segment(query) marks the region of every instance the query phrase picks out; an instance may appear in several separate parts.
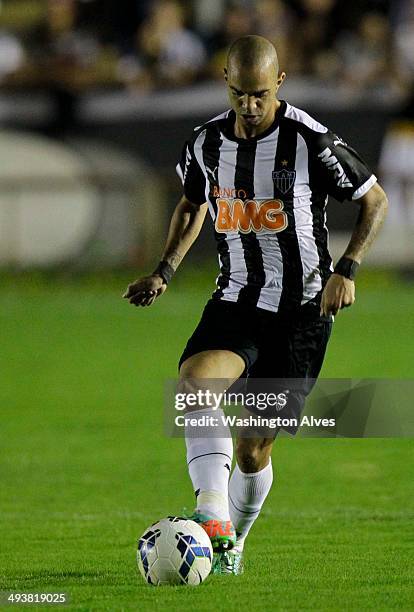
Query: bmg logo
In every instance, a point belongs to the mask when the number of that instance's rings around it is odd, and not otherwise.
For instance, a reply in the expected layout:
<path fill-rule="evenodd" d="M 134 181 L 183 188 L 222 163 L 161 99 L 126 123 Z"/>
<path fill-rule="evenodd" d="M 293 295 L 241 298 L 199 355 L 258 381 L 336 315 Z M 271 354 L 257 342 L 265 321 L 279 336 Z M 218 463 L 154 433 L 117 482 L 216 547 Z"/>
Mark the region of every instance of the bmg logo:
<path fill-rule="evenodd" d="M 234 199 L 220 198 L 216 199 L 217 207 L 217 215 L 215 223 L 216 232 L 223 233 L 234 231 L 248 233 L 252 231 L 258 233 L 266 230 L 270 230 L 276 232 L 280 232 L 287 228 L 288 224 L 287 214 L 283 211 L 284 205 L 282 201 L 277 199 L 259 201 L 252 199 L 244 201 L 238 198 Z"/>

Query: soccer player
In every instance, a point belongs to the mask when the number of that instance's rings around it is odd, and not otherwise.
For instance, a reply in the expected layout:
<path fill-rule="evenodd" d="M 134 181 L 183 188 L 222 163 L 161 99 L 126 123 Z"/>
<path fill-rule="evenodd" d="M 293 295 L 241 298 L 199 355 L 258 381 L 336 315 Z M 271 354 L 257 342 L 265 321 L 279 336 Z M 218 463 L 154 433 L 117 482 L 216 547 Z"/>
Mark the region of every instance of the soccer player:
<path fill-rule="evenodd" d="M 135 306 L 147 306 L 164 293 L 176 269 L 199 234 L 208 208 L 213 221 L 220 265 L 217 287 L 180 359 L 180 379 L 191 388 L 191 380 L 226 379 L 231 383 L 244 376 L 251 378 L 294 378 L 304 381 L 296 396 L 290 413 L 298 415 L 322 365 L 334 314 L 355 301 L 354 275 L 384 218 L 387 206 L 385 193 L 358 154 L 339 137 L 303 111 L 278 98 L 278 91 L 287 75 L 279 69 L 276 50 L 268 40 L 258 36 L 246 36 L 235 41 L 229 51 L 224 72 L 231 109 L 196 128 L 185 146 L 177 170 L 183 182 L 184 194 L 173 214 L 161 262 L 153 273 L 130 284 L 124 296 Z M 201 438 L 186 435 L 188 468 L 198 503 L 193 518 L 200 523 L 210 536 L 215 553 L 213 572 L 239 574 L 242 570 L 242 553 L 246 536 L 258 516 L 272 484 L 271 438 L 241 436 L 236 442 L 236 464 L 230 478 L 233 449 L 231 436 Z M 339 200 L 355 200 L 360 208 L 360 214 L 344 254 L 332 269 L 324 212 L 329 194 Z M 203 407 L 202 414 L 216 416 L 221 411 Z"/>

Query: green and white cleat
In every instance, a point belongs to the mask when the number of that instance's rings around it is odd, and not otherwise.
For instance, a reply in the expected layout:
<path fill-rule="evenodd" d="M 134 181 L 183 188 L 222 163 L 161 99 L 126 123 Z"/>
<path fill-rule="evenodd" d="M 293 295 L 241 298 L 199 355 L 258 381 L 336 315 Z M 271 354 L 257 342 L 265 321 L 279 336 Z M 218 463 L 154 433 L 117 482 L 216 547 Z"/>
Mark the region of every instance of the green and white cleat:
<path fill-rule="evenodd" d="M 234 549 L 232 550 L 226 551 L 218 553 L 214 553 L 211 573 L 215 575 L 242 575 L 244 571 L 243 552 Z"/>
<path fill-rule="evenodd" d="M 194 514 L 188 517 L 189 519 L 194 521 L 199 524 L 206 532 L 210 539 L 213 550 L 213 552 L 217 553 L 231 550 L 236 542 L 236 531 L 231 521 L 222 521 L 200 513 L 196 511 Z"/>

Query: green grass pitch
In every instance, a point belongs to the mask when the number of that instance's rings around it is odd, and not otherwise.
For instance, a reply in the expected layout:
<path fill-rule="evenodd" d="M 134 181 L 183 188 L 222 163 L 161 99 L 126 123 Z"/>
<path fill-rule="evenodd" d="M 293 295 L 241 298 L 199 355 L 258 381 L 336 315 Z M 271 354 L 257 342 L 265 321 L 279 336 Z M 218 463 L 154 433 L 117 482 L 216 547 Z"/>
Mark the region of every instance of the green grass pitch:
<path fill-rule="evenodd" d="M 277 480 L 246 545 L 246 574 L 239 578 L 210 577 L 200 588 L 151 588 L 137 575 L 135 563 L 136 539 L 153 520 L 192 507 L 192 492 L 185 465 L 183 443 L 163 436 L 163 379 L 175 376 L 177 360 L 211 290 L 214 273 L 183 269 L 156 306 L 138 311 L 119 298 L 130 276 L 80 278 L 4 278 L 0 301 L 1 333 L 0 521 L 0 589 L 37 592 L 68 592 L 71 610 L 269 610 L 364 610 L 413 609 L 414 512 L 413 441 L 406 439 L 281 439 L 276 443 L 273 458 Z M 360 272 L 356 305 L 338 315 L 322 374 L 327 377 L 413 377 L 414 288 L 389 275 Z"/>

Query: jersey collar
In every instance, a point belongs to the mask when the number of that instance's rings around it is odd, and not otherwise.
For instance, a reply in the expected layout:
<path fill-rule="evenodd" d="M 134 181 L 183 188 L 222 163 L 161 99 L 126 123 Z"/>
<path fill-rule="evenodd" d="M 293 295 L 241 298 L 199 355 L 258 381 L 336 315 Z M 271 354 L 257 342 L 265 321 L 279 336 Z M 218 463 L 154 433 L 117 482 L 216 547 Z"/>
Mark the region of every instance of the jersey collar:
<path fill-rule="evenodd" d="M 227 139 L 240 143 L 256 142 L 266 137 L 277 129 L 281 119 L 285 113 L 287 105 L 286 101 L 280 100 L 281 104 L 276 113 L 273 123 L 262 133 L 258 136 L 246 139 L 237 137 L 234 132 L 234 127 L 236 116 L 235 112 L 231 110 L 227 113 L 227 117 L 220 122 L 220 130 Z"/>

